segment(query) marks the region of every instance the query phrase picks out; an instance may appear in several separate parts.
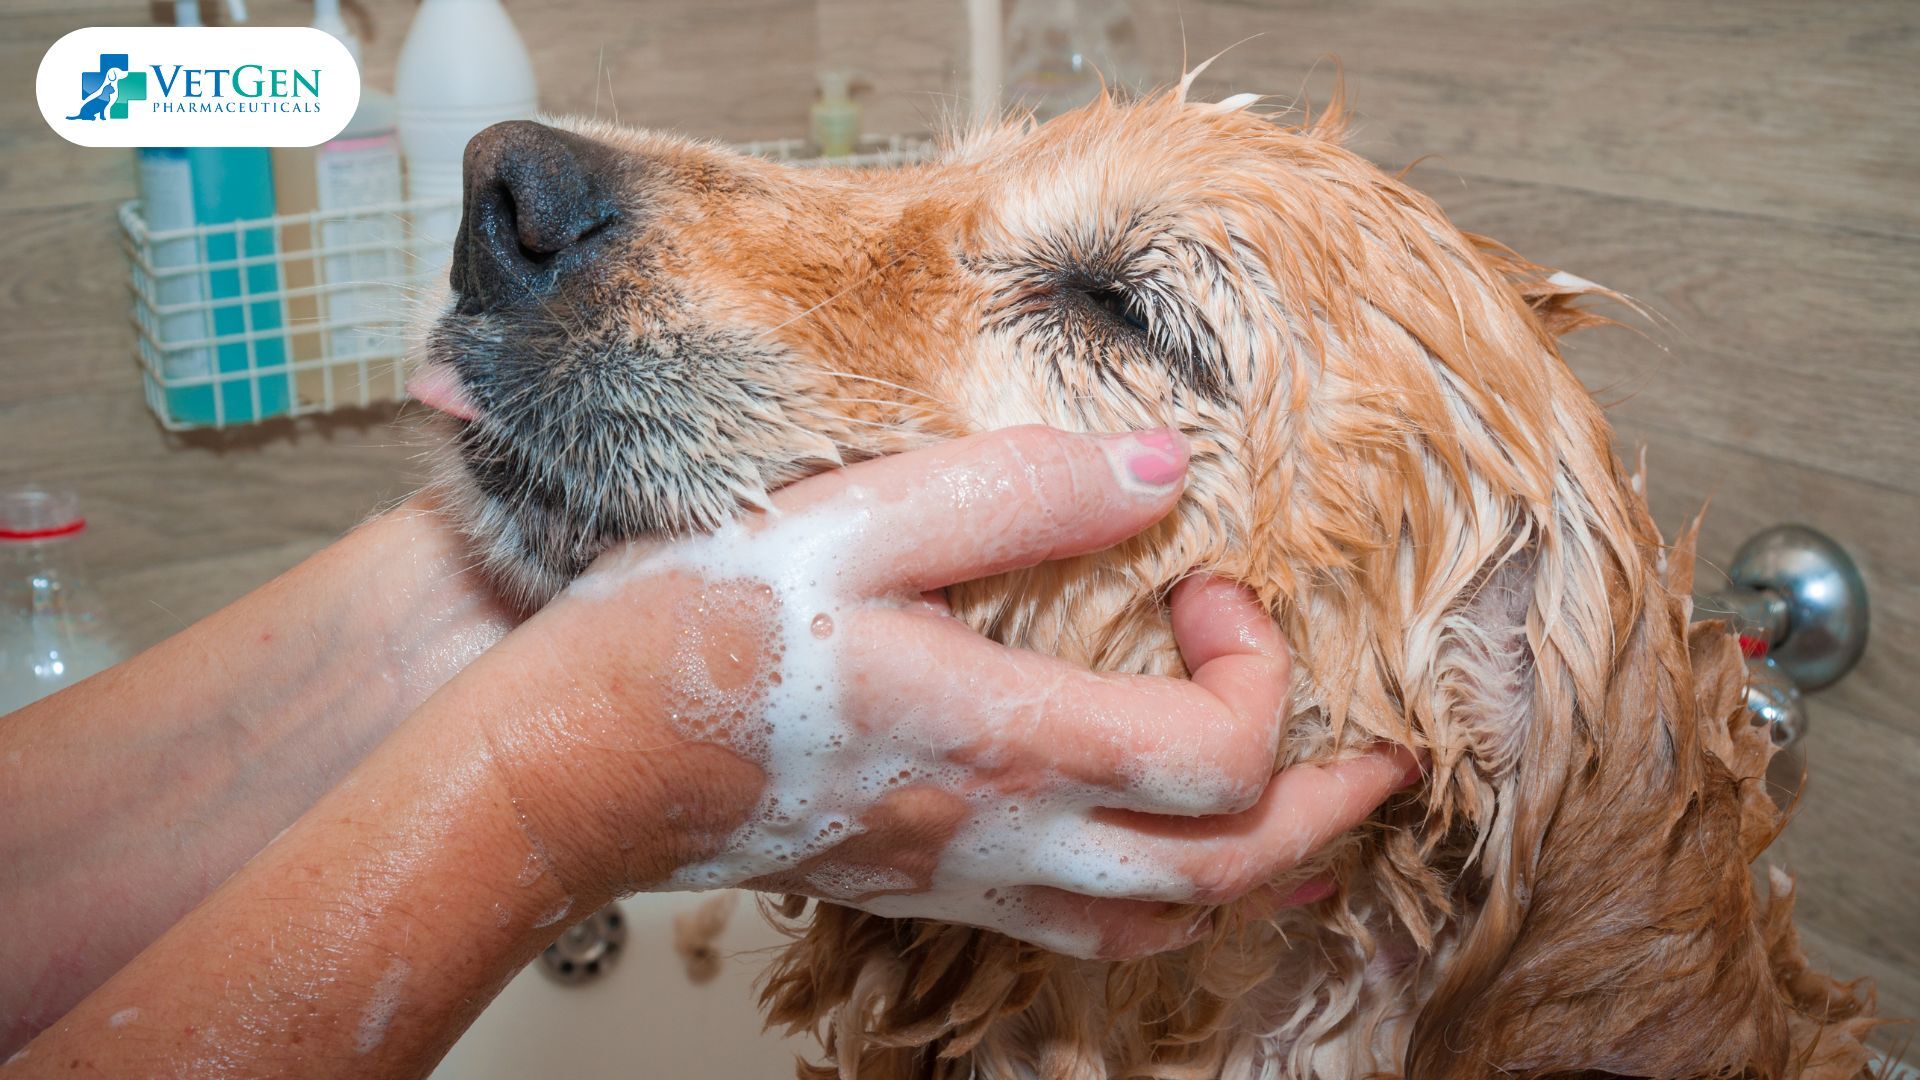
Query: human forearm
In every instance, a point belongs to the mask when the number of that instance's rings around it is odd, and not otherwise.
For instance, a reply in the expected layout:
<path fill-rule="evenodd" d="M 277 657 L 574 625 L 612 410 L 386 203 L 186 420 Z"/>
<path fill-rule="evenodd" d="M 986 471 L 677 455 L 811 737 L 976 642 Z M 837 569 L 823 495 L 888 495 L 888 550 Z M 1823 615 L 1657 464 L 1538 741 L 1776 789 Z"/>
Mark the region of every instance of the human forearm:
<path fill-rule="evenodd" d="M 567 914 L 589 910 L 606 897 L 570 895 L 522 825 L 514 799 L 494 768 L 486 712 L 515 709 L 511 668 L 457 680 L 371 753 L 351 775 L 207 899 L 33 1043 L 16 1066 L 25 1075 L 61 1073 L 192 1075 L 216 1071 L 231 1075 L 402 1076 L 422 1074 L 498 989 L 551 937 Z"/>
<path fill-rule="evenodd" d="M 348 771 L 385 734 L 510 625 L 484 588 L 459 570 L 465 558 L 452 532 L 417 501 L 356 530 L 286 574 L 229 607 L 108 672 L 0 720 L 0 907 L 9 912 L 10 932 L 0 937 L 0 1048 L 17 1045 L 54 1018 L 200 900 Z"/>
<path fill-rule="evenodd" d="M 655 877 L 683 856 L 665 828 L 667 799 L 687 804 L 691 787 L 676 781 L 671 793 L 642 769 L 588 800 L 526 732 L 547 732 L 550 718 L 608 694 L 600 680 L 571 672 L 565 635 L 531 628 L 509 639 L 436 694 L 299 820 L 183 919 L 30 1045 L 16 1068 L 26 1076 L 80 1069 L 109 1074 L 202 1075 L 215 1060 L 231 1076 L 420 1076 L 503 985 L 565 924 L 608 902 L 611 876 L 582 870 L 586 863 L 605 863 L 605 848 L 585 856 L 568 844 L 597 810 L 599 794 L 618 797 L 624 811 L 652 824 L 629 853 Z M 643 714 L 629 713 L 619 723 L 637 749 L 668 742 Z M 682 745 L 671 752 L 682 779 L 691 760 Z M 625 706 L 646 710 L 644 692 L 621 695 Z"/>

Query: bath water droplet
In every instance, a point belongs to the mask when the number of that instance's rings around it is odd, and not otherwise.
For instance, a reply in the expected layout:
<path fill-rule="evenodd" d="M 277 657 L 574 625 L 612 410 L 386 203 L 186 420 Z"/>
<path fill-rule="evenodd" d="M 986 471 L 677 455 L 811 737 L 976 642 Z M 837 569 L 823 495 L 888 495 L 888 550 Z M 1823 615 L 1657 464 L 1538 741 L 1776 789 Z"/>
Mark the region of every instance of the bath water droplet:
<path fill-rule="evenodd" d="M 831 636 L 834 630 L 833 620 L 829 615 L 823 612 L 815 615 L 811 621 L 810 628 L 813 636 L 819 639 L 825 639 Z"/>

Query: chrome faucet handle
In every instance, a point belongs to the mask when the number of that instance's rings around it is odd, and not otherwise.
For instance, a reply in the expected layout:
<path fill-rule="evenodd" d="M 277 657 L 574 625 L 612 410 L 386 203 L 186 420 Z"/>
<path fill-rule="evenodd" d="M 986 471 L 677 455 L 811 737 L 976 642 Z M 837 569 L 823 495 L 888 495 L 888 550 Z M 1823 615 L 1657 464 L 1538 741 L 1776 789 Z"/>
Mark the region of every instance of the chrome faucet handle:
<path fill-rule="evenodd" d="M 1745 701 L 1753 724 L 1766 727 L 1777 750 L 1767 768 L 1768 793 L 1783 808 L 1797 797 L 1806 773 L 1806 756 L 1803 741 L 1809 722 L 1803 692 L 1831 685 L 1855 666 L 1864 652 L 1869 626 L 1869 607 L 1865 584 L 1855 563 L 1839 544 L 1813 528 L 1783 524 L 1761 531 L 1742 545 L 1727 568 L 1728 588 L 1694 598 L 1695 618 L 1725 618 L 1739 635 L 1749 670 Z"/>
<path fill-rule="evenodd" d="M 1865 648 L 1869 626 L 1869 604 L 1865 584 L 1854 561 L 1838 543 L 1814 529 L 1799 525 L 1780 525 L 1761 531 L 1741 546 L 1726 571 L 1731 584 L 1727 590 L 1695 598 L 1694 617 L 1727 618 L 1744 638 L 1744 642 L 1774 660 L 1799 689 L 1811 691 L 1830 685 L 1856 666 Z"/>
<path fill-rule="evenodd" d="M 1766 772 L 1768 793 L 1778 805 L 1785 807 L 1791 803 L 1801 789 L 1806 767 L 1806 755 L 1802 740 L 1807 730 L 1808 714 L 1803 693 L 1772 657 L 1749 657 L 1747 661 L 1748 676 L 1746 704 L 1751 722 L 1756 726 L 1764 726 L 1777 751 L 1769 762 Z"/>

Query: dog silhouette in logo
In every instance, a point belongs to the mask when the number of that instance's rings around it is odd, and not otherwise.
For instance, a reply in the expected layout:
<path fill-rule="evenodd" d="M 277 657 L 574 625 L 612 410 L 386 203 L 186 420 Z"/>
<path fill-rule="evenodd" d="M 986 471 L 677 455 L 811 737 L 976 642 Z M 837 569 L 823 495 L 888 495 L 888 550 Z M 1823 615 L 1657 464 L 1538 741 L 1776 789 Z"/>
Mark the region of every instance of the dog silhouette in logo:
<path fill-rule="evenodd" d="M 114 103 L 119 80 L 127 73 L 118 67 L 107 70 L 100 86 L 84 99 L 75 115 L 66 118 L 70 120 L 98 120 L 106 118 L 108 108 Z"/>

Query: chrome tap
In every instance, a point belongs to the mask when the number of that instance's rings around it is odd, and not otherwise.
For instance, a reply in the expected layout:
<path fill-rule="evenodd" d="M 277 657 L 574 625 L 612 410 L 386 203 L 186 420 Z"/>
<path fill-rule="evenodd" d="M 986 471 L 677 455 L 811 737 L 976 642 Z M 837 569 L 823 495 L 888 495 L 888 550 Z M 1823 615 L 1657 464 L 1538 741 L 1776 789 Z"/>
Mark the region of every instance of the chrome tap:
<path fill-rule="evenodd" d="M 1765 725 L 1778 751 L 1768 770 L 1769 791 L 1782 806 L 1796 797 L 1804 779 L 1808 715 L 1803 693 L 1829 686 L 1853 668 L 1864 651 L 1870 624 L 1866 586 L 1854 561 L 1834 540 L 1804 525 L 1781 525 L 1760 532 L 1742 545 L 1727 568 L 1728 588 L 1694 598 L 1694 618 L 1721 618 L 1731 623 L 1748 658 L 1747 705 L 1754 724 Z"/>

